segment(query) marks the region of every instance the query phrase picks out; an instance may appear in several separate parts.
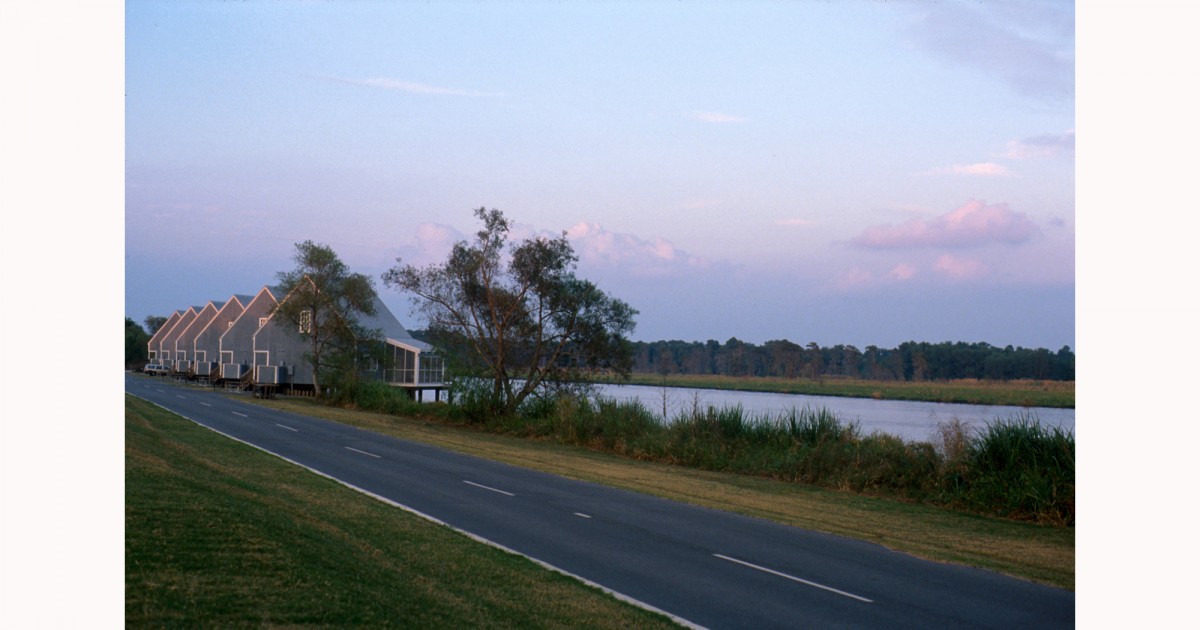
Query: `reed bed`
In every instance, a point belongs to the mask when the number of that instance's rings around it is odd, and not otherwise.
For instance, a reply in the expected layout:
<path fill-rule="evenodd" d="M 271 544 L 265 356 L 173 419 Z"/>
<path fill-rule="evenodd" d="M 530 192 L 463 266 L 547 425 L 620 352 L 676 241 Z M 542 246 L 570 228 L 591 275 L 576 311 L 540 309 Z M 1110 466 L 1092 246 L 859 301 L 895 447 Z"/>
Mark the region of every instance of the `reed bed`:
<path fill-rule="evenodd" d="M 620 401 L 571 393 L 530 398 L 514 417 L 490 417 L 469 390 L 459 395 L 454 404 L 418 404 L 390 388 L 366 384 L 340 402 L 362 409 L 467 424 L 494 432 L 544 439 L 644 460 L 658 461 L 702 469 L 767 477 L 852 492 L 892 497 L 1018 520 L 1073 526 L 1075 519 L 1074 490 L 1074 434 L 1042 426 L 1033 412 L 995 420 L 976 432 L 956 420 L 941 423 L 929 441 L 910 441 L 878 432 L 864 435 L 857 423 L 843 421 L 827 409 L 806 407 L 774 415 L 749 413 L 739 406 L 692 405 L 665 418 L 636 401 Z"/>

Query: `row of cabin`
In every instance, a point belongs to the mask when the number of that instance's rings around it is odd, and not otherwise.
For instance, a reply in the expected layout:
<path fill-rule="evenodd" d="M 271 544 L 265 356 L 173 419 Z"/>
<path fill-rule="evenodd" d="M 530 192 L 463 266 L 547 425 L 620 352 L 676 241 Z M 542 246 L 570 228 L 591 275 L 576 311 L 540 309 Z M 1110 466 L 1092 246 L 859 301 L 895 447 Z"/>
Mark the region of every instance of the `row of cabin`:
<path fill-rule="evenodd" d="M 235 294 L 225 301 L 213 301 L 173 312 L 148 342 L 149 363 L 163 365 L 175 375 L 217 383 L 237 383 L 247 387 L 278 387 L 296 390 L 311 389 L 313 384 L 312 366 L 304 357 L 309 343 L 301 331 L 281 317 L 273 317 L 276 306 L 288 297 L 281 294 L 280 287 L 265 286 L 254 295 Z M 367 376 L 419 394 L 424 389 L 440 390 L 444 388 L 444 361 L 434 354 L 430 345 L 413 338 L 376 295 L 374 316 L 360 316 L 358 323 L 366 329 L 380 331 L 384 340 L 386 358 L 359 367 Z"/>

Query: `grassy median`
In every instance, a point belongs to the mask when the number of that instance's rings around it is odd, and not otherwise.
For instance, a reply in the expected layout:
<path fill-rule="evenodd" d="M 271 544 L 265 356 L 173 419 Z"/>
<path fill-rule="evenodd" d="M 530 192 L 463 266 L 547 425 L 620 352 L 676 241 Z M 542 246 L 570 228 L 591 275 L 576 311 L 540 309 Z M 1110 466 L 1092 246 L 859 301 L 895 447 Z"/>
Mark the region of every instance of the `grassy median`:
<path fill-rule="evenodd" d="M 126 625 L 134 627 L 356 626 L 565 628 L 570 627 L 674 627 L 664 617 L 639 609 L 524 559 L 476 542 L 245 445 L 219 435 L 143 401 L 127 396 L 125 493 Z"/>

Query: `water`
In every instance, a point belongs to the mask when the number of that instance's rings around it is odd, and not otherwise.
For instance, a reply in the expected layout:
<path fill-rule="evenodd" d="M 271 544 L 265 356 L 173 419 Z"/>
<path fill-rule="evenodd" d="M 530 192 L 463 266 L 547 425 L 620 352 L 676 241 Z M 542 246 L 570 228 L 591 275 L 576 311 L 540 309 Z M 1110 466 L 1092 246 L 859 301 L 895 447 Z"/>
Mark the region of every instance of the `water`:
<path fill-rule="evenodd" d="M 931 440 L 939 422 L 956 419 L 973 428 L 980 429 L 998 419 L 1006 420 L 1024 413 L 1032 413 L 1044 427 L 1057 427 L 1074 434 L 1075 409 L 977 405 L 889 400 L 683 388 L 667 388 L 631 385 L 600 385 L 597 391 L 603 396 L 619 400 L 637 400 L 654 413 L 662 413 L 664 391 L 667 398 L 668 415 L 673 416 L 683 410 L 690 409 L 698 396 L 699 405 L 719 407 L 740 405 L 751 416 L 769 415 L 775 417 L 794 408 L 826 408 L 844 422 L 858 422 L 863 436 L 878 431 L 909 440 Z"/>

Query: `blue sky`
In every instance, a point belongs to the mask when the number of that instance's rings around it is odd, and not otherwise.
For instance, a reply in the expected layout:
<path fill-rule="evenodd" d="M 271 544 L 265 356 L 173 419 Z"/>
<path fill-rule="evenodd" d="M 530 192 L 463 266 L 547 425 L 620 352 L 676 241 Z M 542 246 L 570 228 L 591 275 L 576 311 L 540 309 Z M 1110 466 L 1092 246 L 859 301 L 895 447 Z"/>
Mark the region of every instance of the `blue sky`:
<path fill-rule="evenodd" d="M 1170 0 L 1081 3 L 1078 13 L 1078 102 L 1067 99 L 1058 60 L 1071 50 L 1060 5 L 928 2 L 758 4 L 763 19 L 747 26 L 734 11 L 712 21 L 691 5 L 654 20 L 643 3 L 505 4 L 507 31 L 480 26 L 469 3 L 400 6 L 430 13 L 385 49 L 313 14 L 328 4 L 243 3 L 167 4 L 70 2 L 0 2 L 0 41 L 9 89 L 0 103 L 5 228 L 0 233 L 11 308 L 0 310 L 13 357 L 46 357 L 56 351 L 42 331 L 101 331 L 123 313 L 138 318 L 259 286 L 286 266 L 294 240 L 324 238 L 361 271 L 376 273 L 398 256 L 430 256 L 456 232 L 472 232 L 471 207 L 499 206 L 533 233 L 597 224 L 605 231 L 578 244 L 597 251 L 580 269 L 641 309 L 639 336 L 890 344 L 898 339 L 971 339 L 1051 347 L 1077 334 L 1079 503 L 1091 507 L 1078 537 L 1080 625 L 1173 625 L 1193 614 L 1187 568 L 1199 560 L 1187 494 L 1193 466 L 1187 457 L 1162 457 L 1162 441 L 1184 445 L 1200 439 L 1189 413 L 1195 374 L 1188 350 L 1199 342 L 1192 148 L 1200 139 L 1200 38 L 1195 38 L 1197 8 Z M 18 385 L 0 412 L 0 493 L 12 513 L 39 514 L 39 519 L 4 519 L 0 547 L 0 626 L 80 625 L 122 620 L 123 375 L 102 365 L 122 352 L 120 336 L 82 334 L 86 379 L 29 379 L 29 361 L 0 362 L 6 382 Z M 635 26 L 662 38 L 668 19 L 675 30 L 728 29 L 724 38 L 667 53 L 636 38 L 613 35 Z M 534 52 L 561 14 L 589 10 L 560 41 L 578 48 Z M 389 80 L 324 105 L 337 81 Z M 1078 188 L 1071 159 L 1072 111 L 1079 115 Z M 1154 437 L 1131 438 L 1130 418 L 1155 423 Z M 492 65 L 523 48 L 525 69 Z M 1114 546 L 1144 528 L 1149 514 L 1156 535 Z M 1163 483 L 1146 484 L 1129 470 L 1154 470 Z M 46 468 L 50 444 L 56 474 L 28 475 Z M 688 66 L 689 55 L 709 55 L 707 65 Z M 788 57 L 752 56 L 759 45 Z M 405 318 L 404 298 L 384 293 Z M 791 25 L 789 38 L 760 34 Z M 710 266 L 685 275 L 690 259 Z"/>
<path fill-rule="evenodd" d="M 579 273 L 640 310 L 635 339 L 744 339 L 892 346 L 906 340 L 972 341 L 1056 348 L 1075 345 L 1075 28 L 1073 3 L 1022 2 L 504 3 L 127 3 L 125 19 L 125 310 L 134 320 L 256 289 L 290 266 L 294 243 L 310 239 L 330 245 L 353 269 L 376 277 L 399 259 L 432 264 L 476 229 L 472 208 L 497 207 L 518 224 L 518 237 L 566 232 L 580 255 Z M 416 328 L 406 297 L 380 286 L 381 296 L 404 322 Z"/>

